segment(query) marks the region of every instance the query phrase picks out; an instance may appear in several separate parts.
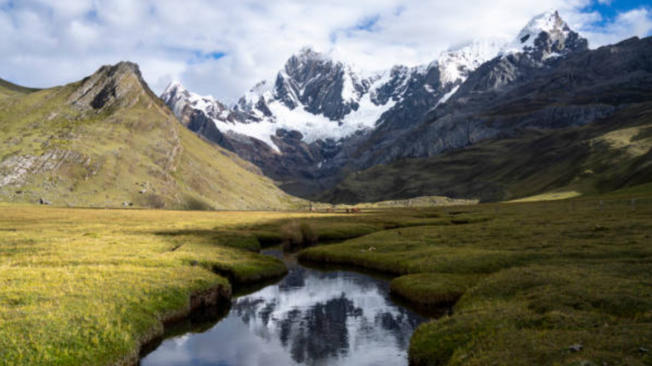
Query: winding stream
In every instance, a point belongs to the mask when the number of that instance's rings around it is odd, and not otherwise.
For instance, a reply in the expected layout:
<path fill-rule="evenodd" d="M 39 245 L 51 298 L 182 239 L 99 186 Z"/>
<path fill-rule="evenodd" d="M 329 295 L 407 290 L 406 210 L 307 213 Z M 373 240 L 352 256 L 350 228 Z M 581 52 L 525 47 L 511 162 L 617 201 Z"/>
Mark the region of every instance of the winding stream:
<path fill-rule="evenodd" d="M 179 365 L 214 366 L 361 365 L 407 365 L 407 351 L 411 335 L 417 326 L 428 319 L 396 303 L 389 296 L 389 281 L 354 272 L 338 270 L 325 271 L 309 268 L 297 263 L 296 255 L 284 254 L 279 249 L 270 249 L 262 253 L 283 259 L 289 269 L 289 274 L 279 282 L 247 295 L 234 298 L 229 313 L 215 325 L 200 333 L 188 333 L 166 339 L 156 349 L 141 360 L 141 366 L 174 366 Z"/>

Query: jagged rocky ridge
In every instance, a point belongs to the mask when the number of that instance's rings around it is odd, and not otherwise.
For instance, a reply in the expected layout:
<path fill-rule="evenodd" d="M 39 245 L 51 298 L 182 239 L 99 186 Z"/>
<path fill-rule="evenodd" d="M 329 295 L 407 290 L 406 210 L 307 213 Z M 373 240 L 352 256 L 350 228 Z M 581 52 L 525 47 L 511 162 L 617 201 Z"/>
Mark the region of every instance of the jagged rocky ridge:
<path fill-rule="evenodd" d="M 474 197 L 489 201 L 513 199 L 558 190 L 588 193 L 603 193 L 652 182 L 652 36 L 644 39 L 634 38 L 592 51 L 581 51 L 562 59 L 558 58 L 536 68 L 520 54 L 494 60 L 484 65 L 473 74 L 450 101 L 432 114 L 426 122 L 395 140 L 390 148 L 374 150 L 372 145 L 358 161 L 387 162 L 348 177 L 334 188 L 322 194 L 321 199 L 334 202 L 354 202 L 404 198 L 416 195 L 444 195 L 456 197 Z M 495 74 L 506 70 L 518 76 L 511 82 L 498 87 L 483 89 Z"/>
<path fill-rule="evenodd" d="M 250 90 L 232 109 L 211 97 L 203 97 L 190 92 L 177 82 L 171 84 L 161 97 L 180 116 L 184 115 L 184 108 L 188 107 L 205 112 L 222 132 L 231 132 L 260 139 L 274 149 L 279 149 L 271 137 L 280 129 L 299 131 L 306 143 L 329 139 L 340 140 L 359 132 L 372 129 L 381 124 L 385 112 L 398 109 L 403 104 L 414 104 L 414 100 L 426 98 L 430 108 L 450 96 L 450 92 L 464 80 L 469 73 L 483 62 L 495 56 L 498 51 L 498 43 L 475 42 L 443 54 L 440 61 L 418 67 L 397 66 L 389 70 L 365 73 L 306 47 L 288 60 L 283 70 L 279 72 L 274 83 L 262 82 Z M 413 112 L 408 118 L 417 120 Z"/>
<path fill-rule="evenodd" d="M 373 130 L 380 128 L 387 130 L 405 130 L 424 121 L 425 114 L 447 100 L 475 68 L 498 53 L 503 43 L 495 41 L 468 43 L 444 53 L 438 61 L 419 67 L 396 66 L 390 70 L 366 74 L 307 47 L 290 58 L 274 83 L 262 82 L 251 90 L 231 109 L 211 97 L 202 97 L 187 90 L 179 83 L 171 83 L 161 97 L 172 109 L 184 125 L 257 165 L 268 175 L 281 182 L 288 191 L 300 195 L 309 195 L 331 185 L 338 179 L 340 167 L 344 165 L 352 148 L 366 140 Z"/>
<path fill-rule="evenodd" d="M 438 60 L 426 66 L 411 68 L 398 66 L 386 72 L 366 76 L 309 49 L 305 49 L 290 59 L 273 84 L 262 83 L 243 97 L 235 108 L 229 109 L 211 98 L 201 98 L 174 84 L 161 96 L 183 121 L 191 121 L 191 129 L 207 136 L 206 130 L 210 130 L 211 139 L 257 165 L 268 175 L 279 181 L 285 190 L 294 194 L 313 197 L 360 171 L 406 158 L 423 158 L 470 146 L 486 140 L 514 137 L 529 130 L 551 130 L 588 124 L 614 114 L 622 104 L 630 102 L 632 82 L 647 86 L 645 56 L 635 51 L 646 44 L 638 43 L 625 55 L 616 47 L 590 51 L 586 40 L 570 29 L 557 12 L 549 12 L 532 19 L 512 42 L 472 43 L 442 54 Z M 324 196 L 331 200 L 337 200 L 332 194 Z"/>

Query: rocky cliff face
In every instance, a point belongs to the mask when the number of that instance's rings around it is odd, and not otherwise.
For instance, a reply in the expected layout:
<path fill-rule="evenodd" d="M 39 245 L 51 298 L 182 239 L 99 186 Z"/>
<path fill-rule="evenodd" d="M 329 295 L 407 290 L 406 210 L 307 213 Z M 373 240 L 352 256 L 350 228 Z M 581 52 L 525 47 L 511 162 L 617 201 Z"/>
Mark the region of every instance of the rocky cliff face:
<path fill-rule="evenodd" d="M 97 72 L 83 80 L 75 92 L 70 95 L 68 101 L 78 109 L 82 111 L 88 111 L 93 110 L 99 112 L 115 109 L 124 108 L 128 108 L 137 102 L 138 98 L 146 94 L 148 89 L 137 65 L 130 62 L 122 62 L 115 65 L 101 67 Z"/>
<path fill-rule="evenodd" d="M 298 54 L 291 57 L 287 62 L 283 70 L 278 75 L 275 85 L 275 94 L 278 100 L 292 110 L 303 107 L 305 111 L 315 115 L 321 115 L 333 121 L 341 120 L 353 111 L 360 108 L 359 101 L 363 94 L 367 93 L 371 82 L 366 79 L 362 79 L 347 66 L 335 61 L 307 47 Z"/>

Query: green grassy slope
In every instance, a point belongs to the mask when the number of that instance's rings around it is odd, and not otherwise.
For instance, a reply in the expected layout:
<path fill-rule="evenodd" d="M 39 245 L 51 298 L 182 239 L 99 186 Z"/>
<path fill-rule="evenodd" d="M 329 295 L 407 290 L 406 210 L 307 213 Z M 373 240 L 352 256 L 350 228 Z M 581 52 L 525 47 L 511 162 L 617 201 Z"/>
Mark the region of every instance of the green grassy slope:
<path fill-rule="evenodd" d="M 21 94 L 25 94 L 37 91 L 39 89 L 27 88 L 14 84 L 0 78 L 0 98 L 12 95 Z"/>
<path fill-rule="evenodd" d="M 92 76 L 76 83 L 46 90 L 0 94 L 0 200 L 16 202 L 36 202 L 42 198 L 56 205 L 108 207 L 120 207 L 126 202 L 138 207 L 197 209 L 251 209 L 286 208 L 297 202 L 276 188 L 272 181 L 262 176 L 254 167 L 221 148 L 204 141 L 183 127 L 168 108 L 148 89 L 135 65 L 123 63 L 113 67 L 104 67 Z M 0 90 L 18 90 L 13 87 Z"/>
<path fill-rule="evenodd" d="M 335 188 L 322 196 L 320 200 L 339 203 L 350 202 L 369 202 L 433 195 L 461 198 L 476 198 L 488 201 L 509 200 L 557 191 L 574 191 L 586 194 L 603 193 L 652 182 L 652 102 L 629 105 L 607 119 L 585 126 L 553 131 L 527 131 L 514 138 L 488 141 L 466 148 L 423 159 L 410 159 L 386 165 L 377 166 L 349 177 Z"/>

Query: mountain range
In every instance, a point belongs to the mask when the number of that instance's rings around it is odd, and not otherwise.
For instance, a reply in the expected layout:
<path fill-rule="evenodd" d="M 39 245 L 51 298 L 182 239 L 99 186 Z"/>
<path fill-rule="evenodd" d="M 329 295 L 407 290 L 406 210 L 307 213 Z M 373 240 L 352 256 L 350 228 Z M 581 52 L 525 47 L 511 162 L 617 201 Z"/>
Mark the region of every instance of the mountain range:
<path fill-rule="evenodd" d="M 43 90 L 25 88 L 0 80 L 0 200 L 76 206 L 128 206 L 178 208 L 262 209 L 295 207 L 304 203 L 300 198 L 335 203 L 352 203 L 407 199 L 424 196 L 442 196 L 493 201 L 511 200 L 550 192 L 601 193 L 652 182 L 652 38 L 634 38 L 592 50 L 586 39 L 571 29 L 555 10 L 533 18 L 513 40 L 478 40 L 448 49 L 430 64 L 413 67 L 397 66 L 381 71 L 363 70 L 306 47 L 288 59 L 273 81 L 261 81 L 233 105 L 194 93 L 175 81 L 158 98 L 148 87 L 135 64 L 126 62 L 100 68 L 96 73 L 74 84 Z"/>
<path fill-rule="evenodd" d="M 600 145 L 621 164 L 636 166 L 629 175 L 642 176 L 648 165 L 632 163 L 641 156 L 631 154 L 632 141 L 615 141 L 602 133 L 621 136 L 620 128 L 632 129 L 626 135 L 636 140 L 638 153 L 650 146 L 644 132 L 648 119 L 630 119 L 630 108 L 643 108 L 650 99 L 650 39 L 633 39 L 590 51 L 587 40 L 571 29 L 556 11 L 550 11 L 531 20 L 512 41 L 476 41 L 448 50 L 430 64 L 416 67 L 397 66 L 380 72 L 361 71 L 307 47 L 290 58 L 273 82 L 265 81 L 255 86 L 232 107 L 209 97 L 201 97 L 175 82 L 160 96 L 188 128 L 255 164 L 289 194 L 330 202 L 353 202 L 398 199 L 427 195 L 442 195 L 489 200 L 511 199 L 553 190 L 574 189 L 587 193 L 613 189 L 647 180 L 610 179 L 612 173 L 604 172 L 576 156 L 581 150 L 587 160 Z M 491 178 L 482 174 L 483 168 L 494 167 L 501 161 L 508 165 L 514 154 L 521 158 L 525 154 L 549 157 L 533 165 L 530 159 L 522 167 L 515 163 L 505 177 L 491 170 Z M 556 142 L 552 147 L 540 152 L 538 139 L 550 139 L 560 133 L 587 135 L 583 141 Z M 574 167 L 560 176 L 549 173 L 550 179 L 541 178 L 543 168 L 555 163 Z M 569 144 L 576 147 L 565 152 L 573 162 L 559 161 L 564 159 L 556 149 L 569 150 Z M 477 155 L 481 147 L 493 151 L 491 156 Z M 518 142 L 518 147 L 504 148 L 508 141 Z M 449 156 L 464 157 L 463 161 L 452 163 Z M 524 184 L 536 177 L 537 184 Z"/>
<path fill-rule="evenodd" d="M 203 97 L 191 92 L 177 82 L 171 83 L 161 97 L 188 128 L 259 166 L 265 174 L 276 180 L 291 194 L 309 196 L 333 185 L 339 178 L 341 169 L 350 162 L 352 152 L 360 144 L 367 140 L 378 127 L 403 130 L 422 122 L 425 115 L 449 98 L 474 69 L 497 54 L 501 45 L 497 40 L 471 43 L 443 53 L 438 61 L 418 67 L 395 66 L 391 69 L 378 72 L 363 72 L 306 47 L 288 60 L 274 82 L 260 82 L 231 107 L 211 97 Z"/>

